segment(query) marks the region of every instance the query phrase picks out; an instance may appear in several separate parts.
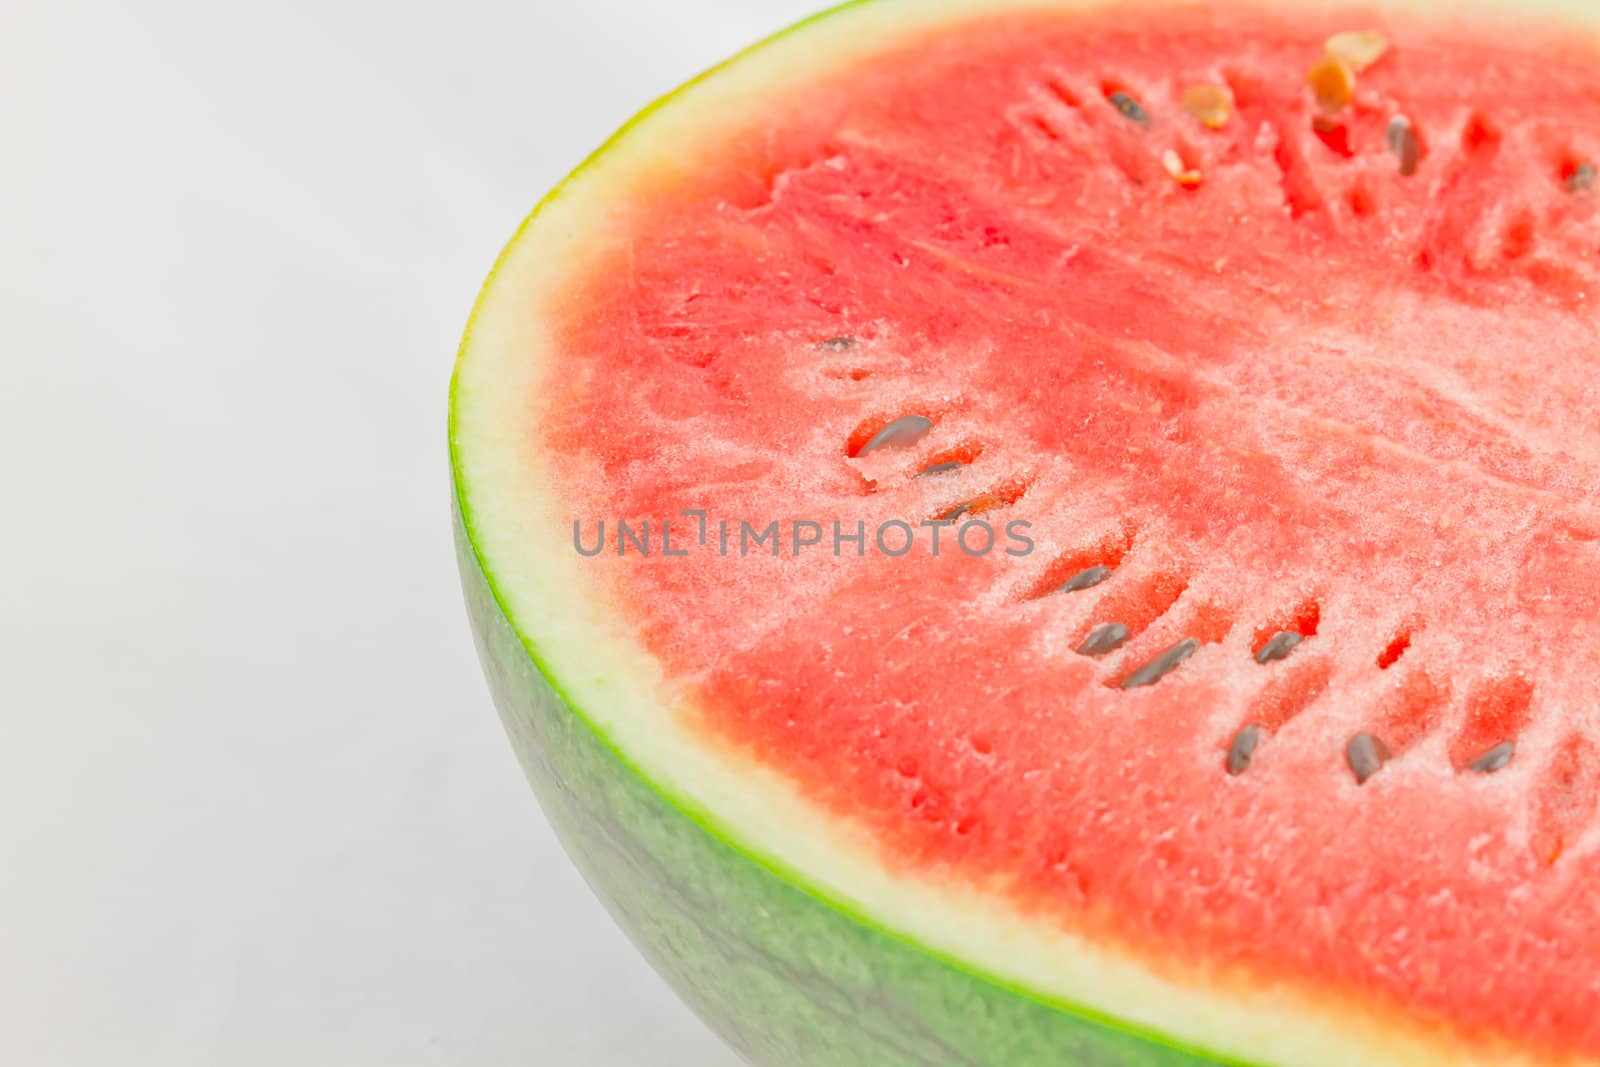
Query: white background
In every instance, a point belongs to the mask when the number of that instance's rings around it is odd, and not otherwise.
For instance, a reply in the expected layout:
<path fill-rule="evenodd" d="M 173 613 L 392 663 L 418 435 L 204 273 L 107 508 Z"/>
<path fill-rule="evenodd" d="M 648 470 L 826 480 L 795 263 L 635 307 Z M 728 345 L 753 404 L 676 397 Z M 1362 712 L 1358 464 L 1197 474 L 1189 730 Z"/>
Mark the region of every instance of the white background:
<path fill-rule="evenodd" d="M 8 1064 L 329 1065 L 500 1064 L 726 1067 L 735 1062 L 638 959 L 565 859 L 521 778 L 480 679 L 456 586 L 450 547 L 444 425 L 449 362 L 476 289 L 503 241 L 545 189 L 647 101 L 728 53 L 812 10 L 815 0 L 579 0 L 182 2 L 3 0 L 0 4 L 0 763 L 0 1061 Z"/>

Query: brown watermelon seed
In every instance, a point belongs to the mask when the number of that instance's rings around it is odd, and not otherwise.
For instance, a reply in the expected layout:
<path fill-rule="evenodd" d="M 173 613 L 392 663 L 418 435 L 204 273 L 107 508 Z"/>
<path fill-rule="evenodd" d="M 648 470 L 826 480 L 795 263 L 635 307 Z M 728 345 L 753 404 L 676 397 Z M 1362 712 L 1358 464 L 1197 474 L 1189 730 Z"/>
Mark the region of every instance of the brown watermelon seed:
<path fill-rule="evenodd" d="M 1011 497 L 993 492 L 985 492 L 936 516 L 933 521 L 940 522 L 952 522 L 966 515 L 976 515 L 1004 507 L 1015 501 L 1019 497 Z"/>
<path fill-rule="evenodd" d="M 1229 774 L 1235 776 L 1242 774 L 1249 766 L 1262 738 L 1262 729 L 1258 724 L 1252 723 L 1244 726 L 1236 733 L 1228 749 L 1226 759 L 1226 767 Z"/>
<path fill-rule="evenodd" d="M 1363 784 L 1379 771 L 1391 755 L 1389 748 L 1381 739 L 1370 733 L 1363 731 L 1353 736 L 1348 744 L 1346 754 L 1348 763 L 1358 784 Z"/>
<path fill-rule="evenodd" d="M 1329 58 L 1342 62 L 1354 72 L 1359 73 L 1371 67 L 1387 52 L 1389 45 L 1387 37 L 1375 30 L 1337 32 L 1325 41 L 1325 53 Z"/>
<path fill-rule="evenodd" d="M 1355 86 L 1355 75 L 1349 66 L 1337 58 L 1325 57 L 1311 67 L 1306 76 L 1307 84 L 1311 87 L 1319 107 L 1328 112 L 1338 111 L 1348 104 L 1353 97 Z"/>
<path fill-rule="evenodd" d="M 1284 659 L 1303 641 L 1303 635 L 1294 631 L 1280 631 L 1272 636 L 1256 653 L 1254 657 L 1256 662 L 1262 664 Z"/>
<path fill-rule="evenodd" d="M 854 348 L 858 343 L 858 339 L 852 336 L 842 335 L 816 342 L 813 346 L 815 349 L 827 351 L 844 351 Z"/>
<path fill-rule="evenodd" d="M 914 444 L 932 430 L 934 424 L 932 420 L 922 415 L 907 415 L 894 420 L 882 428 L 862 446 L 857 455 L 865 455 L 876 450 L 886 448 L 903 448 Z"/>
<path fill-rule="evenodd" d="M 1468 766 L 1471 771 L 1482 774 L 1490 774 L 1500 771 L 1510 764 L 1515 754 L 1515 742 L 1507 741 L 1499 744 L 1486 751 Z"/>
<path fill-rule="evenodd" d="M 916 476 L 919 477 L 944 473 L 961 469 L 965 464 L 960 461 L 953 460 L 933 464 L 919 471 Z"/>
<path fill-rule="evenodd" d="M 1186 112 L 1210 129 L 1220 129 L 1226 126 L 1231 116 L 1232 100 L 1227 90 L 1220 86 L 1208 84 L 1187 86 L 1182 95 L 1182 104 Z"/>
<path fill-rule="evenodd" d="M 1149 115 L 1141 104 L 1130 94 L 1121 90 L 1110 93 L 1107 99 L 1123 117 L 1141 126 L 1149 125 L 1150 120 Z"/>
<path fill-rule="evenodd" d="M 1389 148 L 1399 158 L 1399 174 L 1408 177 L 1414 175 L 1420 162 L 1421 146 L 1416 132 L 1410 121 L 1405 116 L 1396 116 L 1387 127 L 1386 137 Z"/>
<path fill-rule="evenodd" d="M 1600 174 L 1594 164 L 1589 162 L 1583 162 L 1576 167 L 1572 173 L 1565 178 L 1564 186 L 1567 191 L 1572 193 L 1587 192 L 1593 188 Z"/>
<path fill-rule="evenodd" d="M 1123 623 L 1109 622 L 1095 627 L 1076 650 L 1080 654 L 1091 657 L 1100 656 L 1120 648 L 1131 636 L 1131 630 Z"/>
<path fill-rule="evenodd" d="M 1070 577 L 1059 587 L 1058 592 L 1067 593 L 1085 590 L 1100 584 L 1112 576 L 1113 570 L 1109 567 L 1102 565 L 1095 565 L 1087 568 Z"/>
<path fill-rule="evenodd" d="M 1199 641 L 1193 638 L 1188 638 L 1176 644 L 1125 678 L 1119 685 L 1124 689 L 1132 689 L 1153 685 L 1177 668 L 1195 653 L 1199 647 Z"/>

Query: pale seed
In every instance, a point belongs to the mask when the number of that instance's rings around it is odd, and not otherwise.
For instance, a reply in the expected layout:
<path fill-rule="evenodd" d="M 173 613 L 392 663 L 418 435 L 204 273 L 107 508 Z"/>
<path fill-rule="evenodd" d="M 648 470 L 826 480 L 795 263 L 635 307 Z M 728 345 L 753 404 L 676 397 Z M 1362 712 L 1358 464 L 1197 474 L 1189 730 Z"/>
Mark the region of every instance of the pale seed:
<path fill-rule="evenodd" d="M 1175 150 L 1169 149 L 1163 154 L 1162 161 L 1164 167 L 1172 178 L 1185 188 L 1194 188 L 1203 183 L 1203 175 L 1199 170 L 1186 167 L 1180 155 Z"/>
<path fill-rule="evenodd" d="M 1325 43 L 1325 53 L 1331 59 L 1341 62 L 1353 71 L 1359 73 L 1374 65 L 1388 50 L 1389 42 L 1383 34 L 1375 30 L 1361 30 L 1337 33 L 1329 37 Z"/>
<path fill-rule="evenodd" d="M 1232 108 L 1231 96 L 1225 88 L 1210 84 L 1200 84 L 1186 87 L 1182 96 L 1182 106 L 1193 117 L 1209 128 L 1220 129 L 1226 126 L 1231 116 Z"/>

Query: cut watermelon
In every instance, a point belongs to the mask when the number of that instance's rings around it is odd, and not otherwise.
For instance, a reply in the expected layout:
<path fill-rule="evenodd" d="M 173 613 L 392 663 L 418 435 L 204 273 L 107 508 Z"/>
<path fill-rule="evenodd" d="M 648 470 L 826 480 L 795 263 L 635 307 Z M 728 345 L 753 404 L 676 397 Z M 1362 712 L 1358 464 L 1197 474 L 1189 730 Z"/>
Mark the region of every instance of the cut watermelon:
<path fill-rule="evenodd" d="M 476 309 L 454 378 L 451 435 L 464 583 L 494 689 L 520 755 L 571 851 L 646 953 L 736 1048 L 759 1065 L 1600 1063 L 1600 686 L 1600 438 L 1590 414 L 1600 402 L 1600 51 L 1591 7 L 1515 4 L 1521 22 L 1453 10 L 870 0 L 796 26 L 644 112 L 545 201 L 510 245 Z"/>

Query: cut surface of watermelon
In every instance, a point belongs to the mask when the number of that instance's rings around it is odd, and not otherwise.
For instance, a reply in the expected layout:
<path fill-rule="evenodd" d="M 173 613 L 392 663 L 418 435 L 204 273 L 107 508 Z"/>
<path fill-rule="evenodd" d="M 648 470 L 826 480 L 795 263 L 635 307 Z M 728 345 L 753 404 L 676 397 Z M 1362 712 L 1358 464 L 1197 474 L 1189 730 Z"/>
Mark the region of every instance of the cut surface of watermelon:
<path fill-rule="evenodd" d="M 1600 733 L 1594 680 L 1600 643 L 1600 332 L 1591 302 L 1600 294 L 1600 46 L 1581 24 L 1422 10 L 870 1 L 804 25 L 709 75 L 639 119 L 541 206 L 488 285 L 458 365 L 452 419 L 457 495 L 485 633 L 509 717 L 536 683 L 617 762 L 579 775 L 531 731 L 523 754 L 574 803 L 568 834 L 644 840 L 654 831 L 597 817 L 606 774 L 636 780 L 678 818 L 814 901 L 1014 998 L 1141 1036 L 1105 1061 L 1166 1063 L 1204 1054 L 1268 1063 L 1600 1062 Z M 1017 1023 L 1007 1054 L 916 1052 L 890 1010 L 876 1062 L 1048 1063 L 1055 1024 Z M 763 1063 L 847 1062 L 758 1032 L 764 1022 L 703 993 L 701 1008 Z M 877 948 L 802 949 L 818 973 L 872 967 Z M 659 858 L 662 880 L 718 883 L 725 875 Z M 669 974 L 698 949 L 645 936 Z"/>

